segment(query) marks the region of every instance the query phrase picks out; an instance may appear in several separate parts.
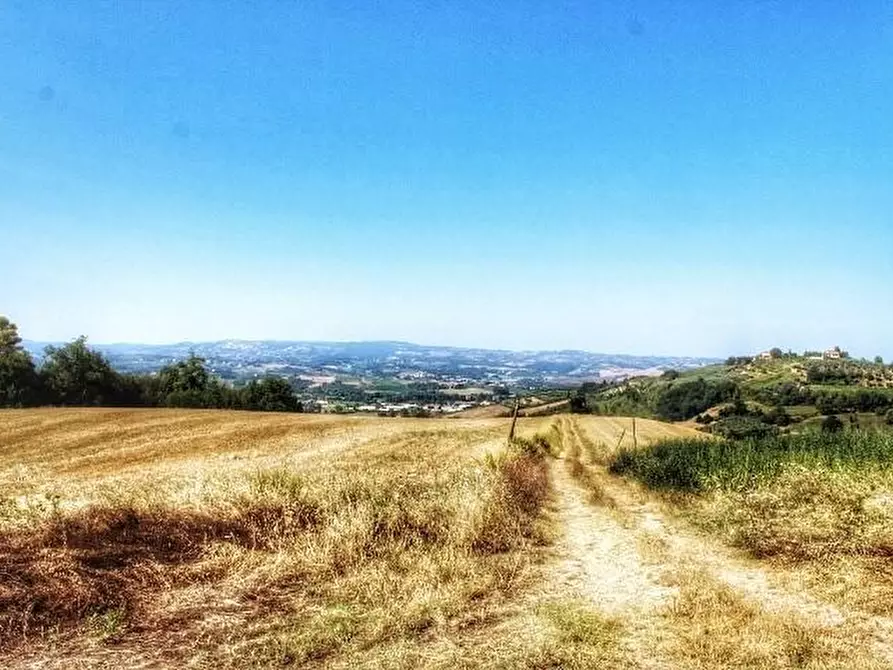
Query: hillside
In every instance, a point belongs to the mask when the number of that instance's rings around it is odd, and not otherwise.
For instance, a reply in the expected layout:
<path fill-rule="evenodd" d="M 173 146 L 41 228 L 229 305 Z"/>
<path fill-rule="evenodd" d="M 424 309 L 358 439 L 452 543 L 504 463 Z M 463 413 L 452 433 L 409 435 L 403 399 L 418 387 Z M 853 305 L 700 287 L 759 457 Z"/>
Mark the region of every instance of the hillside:
<path fill-rule="evenodd" d="M 653 378 L 632 378 L 616 384 L 584 385 L 579 393 L 586 401 L 588 409 L 596 413 L 630 415 L 680 421 L 700 417 L 704 425 L 718 418 L 744 417 L 784 427 L 804 419 L 849 413 L 858 424 L 883 425 L 889 412 L 893 411 L 893 367 L 882 363 L 848 359 L 832 360 L 804 356 L 784 355 L 777 358 L 764 359 L 732 358 L 724 364 L 707 366 L 694 370 L 670 371 Z"/>

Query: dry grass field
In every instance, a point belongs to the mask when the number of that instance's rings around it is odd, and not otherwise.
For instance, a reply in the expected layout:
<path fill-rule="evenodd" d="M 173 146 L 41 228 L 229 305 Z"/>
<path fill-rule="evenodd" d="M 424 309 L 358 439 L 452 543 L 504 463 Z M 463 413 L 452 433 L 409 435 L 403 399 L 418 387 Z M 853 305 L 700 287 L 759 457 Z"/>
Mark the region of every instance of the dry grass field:
<path fill-rule="evenodd" d="M 631 420 L 565 415 L 520 419 L 517 443 L 507 446 L 508 418 L 399 419 L 210 411 L 49 409 L 0 412 L 0 666 L 12 668 L 235 668 L 298 667 L 321 668 L 891 668 L 893 622 L 857 602 L 842 603 L 798 567 L 758 560 L 692 520 L 698 501 L 656 493 L 607 470 L 616 449 L 633 445 Z M 638 420 L 635 443 L 643 449 L 654 440 L 695 435 L 688 427 Z"/>

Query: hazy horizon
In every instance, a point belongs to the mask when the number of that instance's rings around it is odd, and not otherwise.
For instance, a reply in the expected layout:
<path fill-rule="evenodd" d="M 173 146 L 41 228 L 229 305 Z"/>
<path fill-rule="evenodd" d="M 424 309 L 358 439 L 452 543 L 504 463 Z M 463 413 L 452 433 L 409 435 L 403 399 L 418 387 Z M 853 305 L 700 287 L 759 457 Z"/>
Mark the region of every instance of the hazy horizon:
<path fill-rule="evenodd" d="M 218 340 L 401 341 L 511 350 L 562 350 L 723 358 L 776 346 L 797 351 L 840 345 L 858 356 L 893 356 L 893 5 L 876 1 L 850 6 L 764 2 L 726 6 L 709 3 L 462 3 L 428 7 L 402 2 L 365 5 L 214 3 L 7 3 L 0 16 L 0 233 L 5 244 L 0 279 L 6 288 L 0 308 L 30 341 L 64 341 L 85 333 L 94 343 L 163 343 Z"/>
<path fill-rule="evenodd" d="M 573 352 L 598 355 L 638 358 L 662 358 L 713 359 L 718 361 L 733 356 L 756 355 L 766 350 L 727 352 L 722 355 L 664 353 L 625 351 L 603 351 L 588 349 L 556 348 L 534 349 L 516 349 L 501 347 L 491 347 L 468 345 L 456 345 L 433 342 L 422 342 L 388 339 L 366 340 L 312 340 L 291 338 L 285 339 L 260 338 L 256 339 L 224 338 L 212 340 L 187 340 L 154 342 L 142 341 L 110 341 L 100 342 L 88 337 L 88 344 L 98 347 L 168 347 L 188 345 L 206 345 L 227 343 L 262 344 L 344 345 L 363 344 L 382 344 L 405 345 L 428 348 L 446 348 L 508 352 L 513 353 L 550 353 Z M 822 352 L 835 345 L 807 347 L 797 350 L 787 347 L 779 347 L 785 353 L 792 352 L 799 355 L 807 351 L 815 351 Z M 38 345 L 56 345 L 72 340 L 36 340 L 32 338 L 24 338 L 25 346 Z M 845 347 L 840 347 L 855 358 L 872 358 L 863 352 L 851 352 Z"/>

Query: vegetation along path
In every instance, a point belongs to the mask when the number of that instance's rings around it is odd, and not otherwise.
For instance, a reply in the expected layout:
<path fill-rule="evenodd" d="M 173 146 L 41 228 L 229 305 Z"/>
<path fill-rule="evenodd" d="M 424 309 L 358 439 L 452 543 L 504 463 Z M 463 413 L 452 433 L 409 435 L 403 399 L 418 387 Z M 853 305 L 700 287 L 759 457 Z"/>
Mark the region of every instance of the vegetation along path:
<path fill-rule="evenodd" d="M 556 587 L 586 600 L 598 610 L 621 621 L 630 664 L 640 667 L 851 667 L 874 668 L 893 667 L 893 626 L 888 618 L 829 604 L 803 590 L 783 567 L 762 563 L 726 546 L 695 529 L 673 504 L 629 481 L 610 474 L 606 466 L 619 443 L 632 443 L 632 425 L 627 419 L 625 432 L 617 419 L 561 417 L 552 428 L 552 441 L 561 455 L 551 465 L 556 498 L 554 512 L 561 531 L 551 578 Z M 636 437 L 641 445 L 666 436 L 668 425 L 640 420 Z"/>

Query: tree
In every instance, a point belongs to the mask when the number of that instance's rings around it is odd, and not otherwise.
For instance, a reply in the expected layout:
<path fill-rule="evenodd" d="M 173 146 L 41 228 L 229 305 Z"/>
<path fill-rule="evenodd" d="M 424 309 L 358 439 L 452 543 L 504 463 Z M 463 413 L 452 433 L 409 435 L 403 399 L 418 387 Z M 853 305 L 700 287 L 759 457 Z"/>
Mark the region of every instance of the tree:
<path fill-rule="evenodd" d="M 192 353 L 187 359 L 164 367 L 159 372 L 155 390 L 157 404 L 173 407 L 208 408 L 239 407 L 239 394 L 222 384 L 219 379 L 213 377 L 206 367 L 204 359 Z"/>
<path fill-rule="evenodd" d="M 206 390 L 211 376 L 205 366 L 205 359 L 192 353 L 185 361 L 179 361 L 173 364 L 166 366 L 159 371 L 159 384 L 161 393 L 167 395 L 177 392 L 202 392 Z"/>
<path fill-rule="evenodd" d="M 876 365 L 883 366 L 884 364 L 884 360 L 882 356 L 879 355 L 874 358 L 874 362 Z"/>
<path fill-rule="evenodd" d="M 753 362 L 754 358 L 751 356 L 730 356 L 726 361 L 726 366 L 732 367 L 746 365 Z"/>
<path fill-rule="evenodd" d="M 293 412 L 301 411 L 301 404 L 297 399 L 290 384 L 284 379 L 276 377 L 268 377 L 257 381 L 251 381 L 243 391 L 245 409 L 268 411 Z"/>
<path fill-rule="evenodd" d="M 706 382 L 702 377 L 694 381 L 684 382 L 676 382 L 665 389 L 657 399 L 655 406 L 656 413 L 662 418 L 675 421 L 689 419 L 718 404 L 740 398 L 740 391 L 735 383 L 727 380 Z"/>
<path fill-rule="evenodd" d="M 589 412 L 589 410 L 586 395 L 580 391 L 577 391 L 570 399 L 570 412 L 580 414 Z"/>
<path fill-rule="evenodd" d="M 46 356 L 40 371 L 41 376 L 50 395 L 50 401 L 66 405 L 97 405 L 114 402 L 120 383 L 119 377 L 102 354 L 88 347 L 84 335 L 61 347 L 48 346 L 45 351 Z"/>
<path fill-rule="evenodd" d="M 32 358 L 28 352 L 21 346 L 21 339 L 18 334 L 17 326 L 4 316 L 0 316 L 0 406 L 12 407 L 21 406 L 37 402 L 38 390 L 38 380 Z"/>
<path fill-rule="evenodd" d="M 0 352 L 5 352 L 21 350 L 21 338 L 18 333 L 18 329 L 15 323 L 13 323 L 5 316 L 0 315 Z"/>
<path fill-rule="evenodd" d="M 775 348 L 770 349 L 770 356 L 774 359 L 780 359 L 783 355 L 783 353 L 781 349 L 777 347 L 773 347 Z"/>

